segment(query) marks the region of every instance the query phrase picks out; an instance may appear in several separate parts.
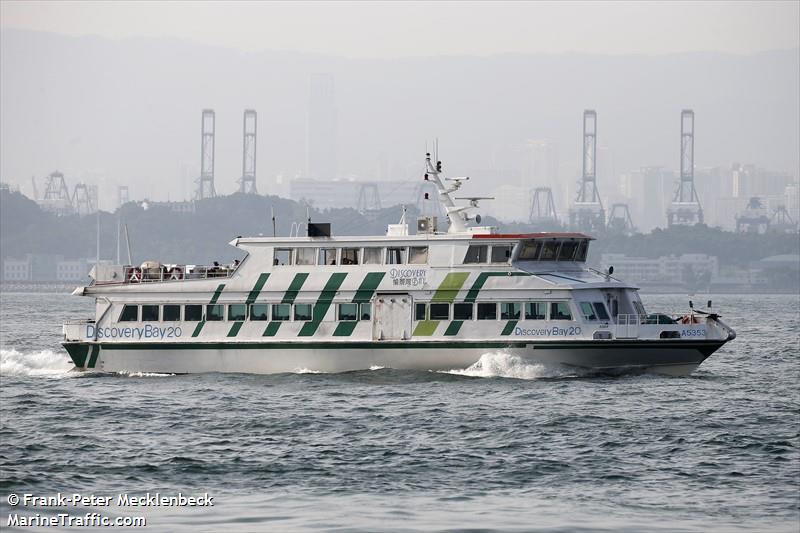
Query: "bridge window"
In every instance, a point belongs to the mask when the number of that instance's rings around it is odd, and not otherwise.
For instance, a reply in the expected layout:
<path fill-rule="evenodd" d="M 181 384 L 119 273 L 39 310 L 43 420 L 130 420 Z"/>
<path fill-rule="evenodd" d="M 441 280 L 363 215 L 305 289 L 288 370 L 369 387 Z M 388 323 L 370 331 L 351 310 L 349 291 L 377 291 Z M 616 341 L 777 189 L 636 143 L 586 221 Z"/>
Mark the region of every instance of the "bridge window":
<path fill-rule="evenodd" d="M 292 249 L 280 248 L 276 248 L 274 251 L 274 259 L 273 264 L 279 266 L 284 266 L 292 264 Z"/>
<path fill-rule="evenodd" d="M 362 320 L 371 320 L 371 304 L 369 303 L 363 303 L 361 304 L 360 305 L 360 309 L 361 313 L 360 318 Z"/>
<path fill-rule="evenodd" d="M 497 307 L 496 303 L 477 303 L 477 320 L 497 320 Z"/>
<path fill-rule="evenodd" d="M 118 321 L 121 322 L 134 322 L 138 321 L 139 310 L 138 305 L 124 305 Z"/>
<path fill-rule="evenodd" d="M 594 302 L 593 305 L 596 313 L 600 320 L 609 320 L 610 318 L 606 310 L 605 305 L 601 302 Z"/>
<path fill-rule="evenodd" d="M 533 261 L 538 260 L 540 252 L 542 245 L 541 241 L 524 241 L 522 244 L 519 255 L 519 260 L 528 260 Z"/>
<path fill-rule="evenodd" d="M 415 303 L 415 320 L 419 321 L 426 319 L 426 307 L 427 307 L 425 303 Z"/>
<path fill-rule="evenodd" d="M 346 303 L 344 304 L 339 304 L 339 308 L 338 319 L 341 321 L 354 321 L 358 319 L 357 312 L 358 314 L 358 304 L 352 303 Z"/>
<path fill-rule="evenodd" d="M 591 321 L 597 320 L 597 317 L 594 311 L 592 304 L 587 302 L 580 302 L 580 306 L 584 319 Z"/>
<path fill-rule="evenodd" d="M 411 246 L 409 250 L 409 264 L 426 264 L 428 261 L 428 246 L 420 247 L 415 247 Z"/>
<path fill-rule="evenodd" d="M 142 305 L 142 322 L 155 321 L 159 320 L 159 305 Z"/>
<path fill-rule="evenodd" d="M 333 248 L 320 248 L 318 258 L 318 265 L 336 265 L 336 255 L 337 249 Z"/>
<path fill-rule="evenodd" d="M 454 320 L 472 320 L 473 316 L 473 303 L 454 303 L 453 306 L 453 316 Z"/>
<path fill-rule="evenodd" d="M 228 321 L 242 321 L 246 320 L 246 316 L 247 306 L 244 304 L 232 304 L 228 306 Z"/>
<path fill-rule="evenodd" d="M 294 321 L 308 321 L 312 320 L 312 304 L 295 304 L 294 309 Z"/>
<path fill-rule="evenodd" d="M 296 265 L 315 265 L 315 258 L 316 248 L 306 248 L 304 247 L 296 249 Z"/>
<path fill-rule="evenodd" d="M 558 257 L 558 261 L 572 261 L 579 244 L 577 241 L 563 241 Z"/>
<path fill-rule="evenodd" d="M 430 303 L 430 320 L 449 320 L 449 307 L 450 307 L 448 303 Z"/>
<path fill-rule="evenodd" d="M 546 320 L 546 302 L 527 302 L 525 308 L 525 320 Z"/>
<path fill-rule="evenodd" d="M 359 256 L 360 248 L 342 248 L 341 263 L 343 265 L 359 265 Z"/>
<path fill-rule="evenodd" d="M 203 310 L 203 305 L 184 305 L 184 321 L 193 322 L 197 322 L 202 320 Z"/>
<path fill-rule="evenodd" d="M 368 247 L 363 249 L 363 264 L 374 264 L 378 265 L 382 263 L 382 248 L 372 247 Z"/>
<path fill-rule="evenodd" d="M 586 259 L 588 248 L 588 240 L 582 240 L 579 245 L 575 257 L 574 261 L 584 262 Z"/>
<path fill-rule="evenodd" d="M 463 262 L 465 264 L 473 264 L 486 263 L 487 259 L 488 245 L 470 245 L 465 255 Z"/>
<path fill-rule="evenodd" d="M 387 249 L 387 259 L 386 263 L 394 265 L 401 264 L 406 264 L 406 247 L 391 247 Z"/>
<path fill-rule="evenodd" d="M 512 245 L 493 245 L 491 251 L 491 263 L 504 263 L 508 262 L 511 256 L 512 249 Z"/>
<path fill-rule="evenodd" d="M 291 314 L 291 304 L 272 304 L 272 321 L 289 321 Z"/>
<path fill-rule="evenodd" d="M 567 302 L 551 302 L 550 311 L 550 320 L 572 320 L 572 315 Z"/>
<path fill-rule="evenodd" d="M 540 258 L 541 261 L 555 261 L 558 255 L 558 251 L 560 243 L 559 241 L 548 241 L 543 244 L 543 247 Z"/>
<path fill-rule="evenodd" d="M 500 304 L 501 306 L 501 319 L 506 320 L 519 320 L 521 315 L 521 303 L 516 303 L 505 302 Z"/>
<path fill-rule="evenodd" d="M 252 304 L 250 307 L 250 321 L 264 321 L 268 320 L 268 304 Z"/>
<path fill-rule="evenodd" d="M 206 306 L 206 321 L 220 321 L 224 320 L 224 306 L 220 304 L 211 304 Z"/>
<path fill-rule="evenodd" d="M 163 305 L 162 318 L 163 321 L 180 321 L 180 315 L 181 305 L 168 304 L 170 305 Z"/>

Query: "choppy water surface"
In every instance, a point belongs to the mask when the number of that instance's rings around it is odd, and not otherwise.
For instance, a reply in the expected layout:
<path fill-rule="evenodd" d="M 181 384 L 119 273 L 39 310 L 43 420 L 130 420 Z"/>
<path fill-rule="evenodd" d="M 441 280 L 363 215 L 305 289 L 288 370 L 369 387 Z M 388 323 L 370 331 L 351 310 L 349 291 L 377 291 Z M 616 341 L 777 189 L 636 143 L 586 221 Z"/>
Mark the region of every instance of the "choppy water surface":
<path fill-rule="evenodd" d="M 476 366 L 447 373 L 398 371 L 386 368 L 332 375 L 309 372 L 282 375 L 94 376 L 75 374 L 58 344 L 61 320 L 89 315 L 90 301 L 66 295 L 2 293 L 0 382 L 0 527 L 6 526 L 8 492 L 51 495 L 59 491 L 111 496 L 152 492 L 212 493 L 216 501 L 213 509 L 146 509 L 149 531 L 281 531 L 294 530 L 379 531 L 478 530 L 505 531 L 765 531 L 796 531 L 800 525 L 800 375 L 797 296 L 727 296 L 715 298 L 715 307 L 740 335 L 687 378 L 632 376 L 617 378 L 579 376 L 566 369 L 524 364 L 501 353 L 486 354 Z M 650 311 L 680 309 L 687 298 L 675 296 L 644 296 Z"/>

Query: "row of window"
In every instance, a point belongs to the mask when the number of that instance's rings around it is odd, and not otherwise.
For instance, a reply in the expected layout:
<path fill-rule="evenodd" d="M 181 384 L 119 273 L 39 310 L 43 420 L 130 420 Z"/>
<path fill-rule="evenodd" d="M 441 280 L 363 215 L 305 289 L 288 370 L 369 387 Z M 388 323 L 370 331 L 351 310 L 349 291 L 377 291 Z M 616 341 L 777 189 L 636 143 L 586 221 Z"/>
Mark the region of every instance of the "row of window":
<path fill-rule="evenodd" d="M 369 247 L 319 248 L 310 247 L 292 248 L 275 248 L 273 264 L 278 266 L 299 265 L 349 265 L 370 264 L 375 265 L 428 264 L 428 246 L 400 246 L 398 247 Z"/>
<path fill-rule="evenodd" d="M 572 315 L 568 302 L 481 302 L 476 304 L 468 303 L 415 303 L 415 320 L 450 320 L 452 315 L 452 320 L 497 320 L 498 316 L 502 320 L 521 320 L 524 312 L 524 320 L 548 320 L 548 309 L 549 311 L 549 320 L 572 320 Z"/>
<path fill-rule="evenodd" d="M 523 241 L 519 255 L 519 260 L 530 261 L 572 261 L 585 262 L 588 249 L 588 241 L 584 239 L 582 240 L 546 240 L 548 241 L 537 240 Z"/>
<path fill-rule="evenodd" d="M 313 319 L 314 305 L 305 303 L 282 304 L 189 304 L 185 305 L 173 304 L 158 305 L 154 304 L 133 305 L 129 304 L 124 305 L 118 322 L 171 322 L 176 321 L 197 322 L 202 320 L 211 321 L 291 321 L 309 321 Z M 524 315 L 524 320 L 573 320 L 568 301 L 550 302 L 523 302 L 435 303 L 415 303 L 414 320 L 498 320 L 521 320 Z M 371 303 L 343 303 L 336 306 L 336 316 L 339 321 L 371 320 Z M 594 304 L 581 303 L 581 308 L 587 320 L 607 320 L 608 316 L 602 303 L 598 302 Z"/>
<path fill-rule="evenodd" d="M 124 304 L 118 322 L 134 322 L 181 321 L 181 315 L 186 322 L 211 321 L 225 321 L 227 309 L 227 321 L 291 321 L 309 321 L 313 319 L 313 304 L 284 304 L 209 304 L 205 305 L 193 304 L 182 305 L 174 304 L 157 305 L 153 304 L 136 305 Z M 342 303 L 337 306 L 337 318 L 341 321 L 371 320 L 371 304 Z"/>

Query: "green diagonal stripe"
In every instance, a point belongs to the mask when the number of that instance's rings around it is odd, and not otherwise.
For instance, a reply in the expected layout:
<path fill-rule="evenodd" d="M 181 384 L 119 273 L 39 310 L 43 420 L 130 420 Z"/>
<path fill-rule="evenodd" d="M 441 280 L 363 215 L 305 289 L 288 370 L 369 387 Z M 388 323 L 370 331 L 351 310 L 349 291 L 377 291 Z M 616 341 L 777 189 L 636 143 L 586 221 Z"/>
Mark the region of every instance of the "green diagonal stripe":
<path fill-rule="evenodd" d="M 230 330 L 227 335 L 227 337 L 234 337 L 237 335 L 243 324 L 244 323 L 240 321 L 236 321 L 232 326 Z"/>
<path fill-rule="evenodd" d="M 266 336 L 271 337 L 276 335 L 282 323 L 282 322 L 278 321 L 276 322 L 270 322 L 266 328 L 262 336 Z"/>
<path fill-rule="evenodd" d="M 357 321 L 343 321 L 338 324 L 332 336 L 344 336 L 346 337 L 352 335 L 355 328 L 358 323 Z"/>
<path fill-rule="evenodd" d="M 501 336 L 506 336 L 510 335 L 516 325 L 518 321 L 516 320 L 509 320 L 508 322 L 502 331 Z"/>
<path fill-rule="evenodd" d="M 200 333 L 203 328 L 205 321 L 206 320 L 201 320 L 197 325 L 195 329 L 192 334 L 192 337 L 197 337 Z"/>
<path fill-rule="evenodd" d="M 257 298 L 264 286 L 266 282 L 270 275 L 269 273 L 262 273 L 257 280 L 253 288 L 248 295 L 245 303 L 249 305 L 253 303 Z"/>
<path fill-rule="evenodd" d="M 89 361 L 87 365 L 87 368 L 95 368 L 100 349 L 99 345 L 94 345 L 92 346 L 91 355 Z"/>
<path fill-rule="evenodd" d="M 212 305 L 216 303 L 225 287 L 225 284 L 219 284 L 217 288 L 213 294 L 211 299 L 208 305 Z M 201 332 L 203 328 L 206 321 L 202 319 L 197 325 L 195 329 L 192 334 L 192 337 L 197 337 Z"/>
<path fill-rule="evenodd" d="M 458 334 L 463 323 L 463 321 L 459 320 L 453 320 L 448 326 L 444 334 L 446 336 L 454 336 Z"/>
<path fill-rule="evenodd" d="M 369 302 L 371 299 L 373 294 L 379 285 L 385 275 L 385 272 L 370 272 L 364 279 L 358 289 L 352 301 L 354 303 L 362 303 Z"/>
<path fill-rule="evenodd" d="M 486 281 L 489 277 L 502 276 L 528 276 L 531 274 L 520 272 L 484 272 L 479 274 L 472 286 L 469 290 L 465 298 L 464 302 L 473 302 L 476 300 L 479 293 Z"/>
<path fill-rule="evenodd" d="M 311 321 L 305 323 L 300 331 L 299 336 L 313 336 L 317 330 L 320 323 L 326 314 L 337 291 L 342 284 L 347 275 L 346 273 L 333 273 L 323 289 L 313 309 L 313 316 Z"/>
<path fill-rule="evenodd" d="M 448 273 L 437 289 L 433 296 L 431 301 L 436 302 L 450 302 L 454 301 L 458 292 L 470 274 L 467 272 L 456 272 L 454 273 Z"/>
<path fill-rule="evenodd" d="M 286 303 L 290 304 L 294 302 L 299 292 L 309 275 L 308 273 L 297 273 L 291 283 L 283 298 L 281 303 Z"/>
<path fill-rule="evenodd" d="M 418 322 L 411 336 L 432 336 L 436 330 L 440 321 L 423 320 Z"/>

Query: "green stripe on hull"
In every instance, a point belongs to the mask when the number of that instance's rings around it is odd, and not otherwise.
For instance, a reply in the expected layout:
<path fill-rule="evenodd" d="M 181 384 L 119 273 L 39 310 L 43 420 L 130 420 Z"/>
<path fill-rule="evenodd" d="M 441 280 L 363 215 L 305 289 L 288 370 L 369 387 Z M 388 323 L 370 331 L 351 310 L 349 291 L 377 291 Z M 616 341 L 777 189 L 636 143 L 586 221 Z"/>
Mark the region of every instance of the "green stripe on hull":
<path fill-rule="evenodd" d="M 232 326 L 226 337 L 236 337 L 244 322 L 238 321 L 232 325 Z"/>
<path fill-rule="evenodd" d="M 81 368 L 85 366 L 89 351 L 90 345 L 86 344 L 71 343 L 67 344 L 63 344 L 73 362 L 76 367 Z"/>
<path fill-rule="evenodd" d="M 281 303 L 285 303 L 292 304 L 296 298 L 304 283 L 310 274 L 307 273 L 297 273 L 291 283 L 283 298 Z"/>
<path fill-rule="evenodd" d="M 469 290 L 465 298 L 464 302 L 474 302 L 483 286 L 489 277 L 505 276 L 509 276 L 513 277 L 518 276 L 529 276 L 530 274 L 522 272 L 484 272 L 479 274 L 472 286 Z"/>
<path fill-rule="evenodd" d="M 211 299 L 209 305 L 215 304 L 218 300 L 223 290 L 224 290 L 225 284 L 219 284 L 217 288 L 213 294 Z M 202 319 L 197 325 L 195 329 L 192 334 L 192 337 L 196 337 L 200 335 L 206 321 Z"/>
<path fill-rule="evenodd" d="M 94 345 L 91 350 L 91 354 L 86 368 L 95 368 L 100 350 L 100 348 L 98 345 Z"/>
<path fill-rule="evenodd" d="M 305 323 L 302 327 L 299 333 L 301 337 L 314 335 L 328 310 L 335 295 L 339 288 L 342 284 L 347 275 L 346 273 L 333 273 L 323 289 L 313 309 L 313 316 L 311 321 Z"/>
<path fill-rule="evenodd" d="M 283 322 L 277 321 L 279 322 L 270 322 L 267 326 L 262 336 L 272 337 L 276 335 L 282 323 Z"/>
<path fill-rule="evenodd" d="M 192 334 L 192 337 L 198 337 L 203 328 L 205 321 L 201 320 L 197 325 Z"/>
<path fill-rule="evenodd" d="M 345 337 L 351 336 L 355 328 L 358 323 L 357 321 L 343 321 L 338 324 L 332 336 Z"/>
<path fill-rule="evenodd" d="M 254 303 L 264 286 L 266 282 L 270 275 L 269 273 L 262 273 L 257 280 L 253 288 L 248 295 L 245 302 L 247 305 Z"/>
<path fill-rule="evenodd" d="M 503 336 L 507 336 L 511 334 L 513 332 L 514 328 L 518 322 L 517 320 L 510 320 L 506 325 L 502 331 L 501 334 Z"/>
<path fill-rule="evenodd" d="M 454 336 L 458 334 L 462 326 L 463 322 L 464 321 L 456 320 L 451 322 L 450 322 L 444 334 L 446 336 Z"/>
<path fill-rule="evenodd" d="M 456 272 L 454 273 L 448 273 L 437 289 L 432 298 L 432 301 L 437 302 L 453 302 L 455 299 L 458 292 L 470 274 L 467 272 Z"/>
<path fill-rule="evenodd" d="M 436 330 L 440 322 L 441 321 L 422 320 L 424 321 L 419 321 L 412 334 L 412 336 L 432 336 Z"/>
<path fill-rule="evenodd" d="M 385 272 L 371 272 L 365 277 L 358 289 L 352 301 L 354 303 L 365 303 L 370 301 L 373 294 L 379 285 L 385 275 Z"/>

